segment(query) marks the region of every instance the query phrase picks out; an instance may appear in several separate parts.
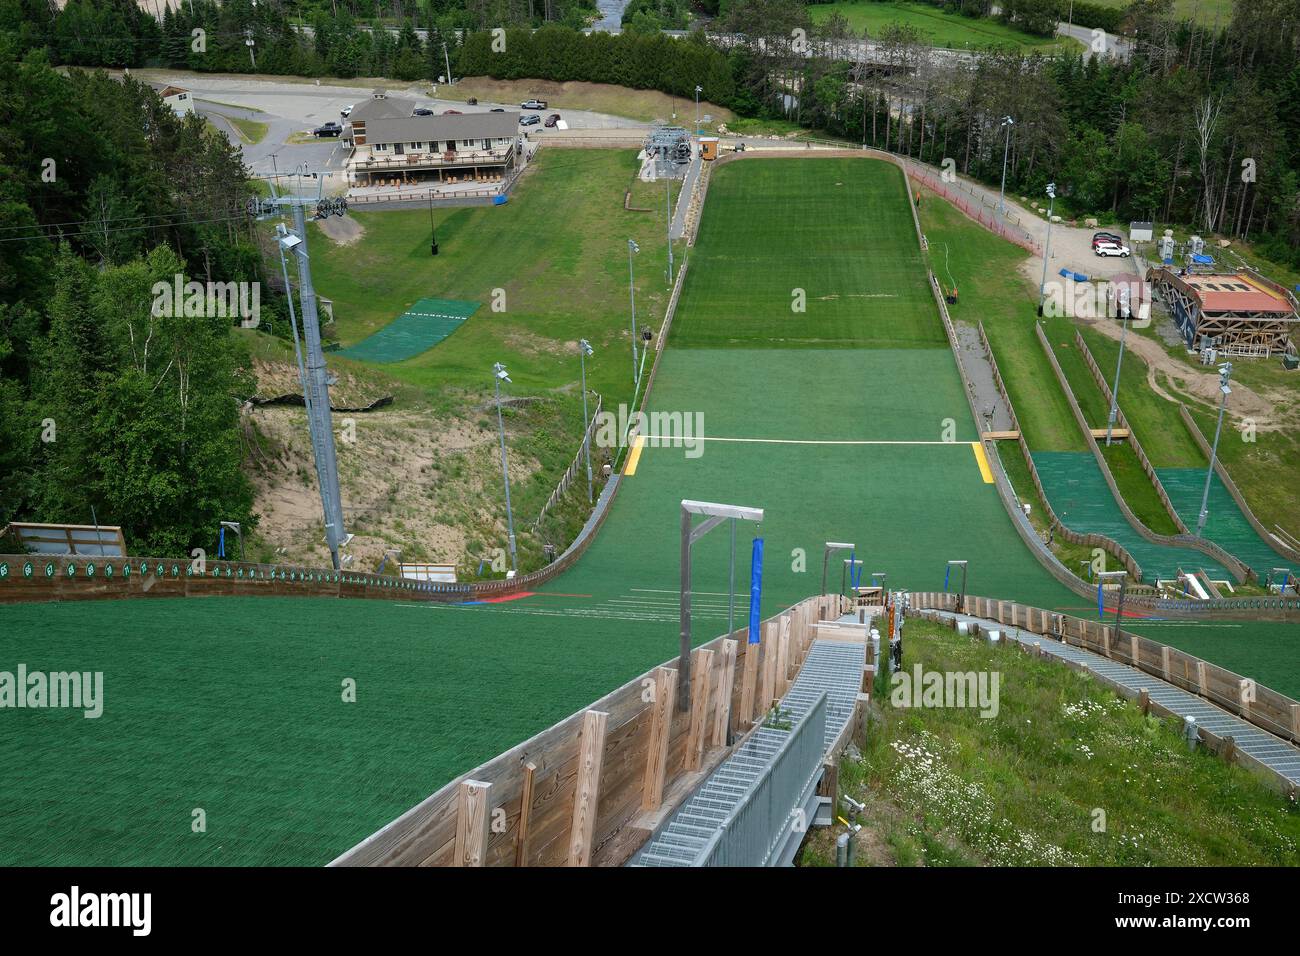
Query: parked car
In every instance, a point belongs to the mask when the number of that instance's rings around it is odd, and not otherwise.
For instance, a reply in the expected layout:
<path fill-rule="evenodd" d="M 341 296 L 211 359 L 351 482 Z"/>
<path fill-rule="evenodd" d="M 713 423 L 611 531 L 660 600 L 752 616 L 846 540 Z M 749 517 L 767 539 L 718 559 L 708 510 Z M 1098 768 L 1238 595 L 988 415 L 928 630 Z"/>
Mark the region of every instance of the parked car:
<path fill-rule="evenodd" d="M 434 115 L 434 110 L 427 108 L 422 107 L 414 109 L 412 116 L 430 116 Z"/>
<path fill-rule="evenodd" d="M 488 111 L 496 113 L 502 113 L 507 111 L 503 108 L 498 108 L 493 108 Z"/>
<path fill-rule="evenodd" d="M 561 119 L 561 114 L 555 113 L 547 117 L 543 125 L 548 128 L 555 128 Z"/>
<path fill-rule="evenodd" d="M 547 102 L 535 99 L 531 99 L 522 103 L 520 108 L 530 110 L 545 110 L 547 107 Z"/>
<path fill-rule="evenodd" d="M 528 114 L 520 117 L 519 122 L 519 126 L 529 126 L 538 124 L 542 121 L 539 116 L 535 114 Z"/>
<path fill-rule="evenodd" d="M 1101 242 L 1109 242 L 1118 245 L 1123 245 L 1123 237 L 1112 233 L 1104 232 L 1099 232 L 1093 235 L 1092 243 L 1094 248 Z"/>
<path fill-rule="evenodd" d="M 462 111 L 454 109 L 448 109 L 444 110 L 442 115 L 462 115 Z"/>
<path fill-rule="evenodd" d="M 1103 242 L 1095 246 L 1094 250 L 1096 255 L 1102 257 L 1129 257 L 1132 251 L 1126 246 L 1113 243 Z"/>
<path fill-rule="evenodd" d="M 336 137 L 341 135 L 342 131 L 342 127 L 339 123 L 333 122 L 328 122 L 316 128 L 312 131 L 314 136 L 319 137 Z"/>
<path fill-rule="evenodd" d="M 340 115 L 345 118 L 349 117 L 353 109 L 353 106 L 347 106 L 340 110 Z"/>

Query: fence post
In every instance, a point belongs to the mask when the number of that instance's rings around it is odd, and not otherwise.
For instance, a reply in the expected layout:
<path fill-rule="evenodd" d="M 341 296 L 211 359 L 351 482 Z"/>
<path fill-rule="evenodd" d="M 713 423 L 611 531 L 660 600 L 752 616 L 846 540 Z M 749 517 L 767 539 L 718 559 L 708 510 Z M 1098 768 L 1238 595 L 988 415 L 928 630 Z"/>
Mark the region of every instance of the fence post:
<path fill-rule="evenodd" d="M 706 649 L 698 649 L 695 653 L 692 665 L 693 679 L 691 683 L 690 720 L 687 747 L 686 769 L 690 771 L 699 769 L 706 737 L 706 717 L 711 685 L 712 667 L 714 651 Z"/>
<path fill-rule="evenodd" d="M 642 810 L 655 811 L 661 805 L 667 766 L 671 727 L 671 721 L 675 703 L 678 673 L 676 669 L 661 667 L 656 670 L 655 681 L 655 696 L 651 711 L 651 734 L 648 749 L 643 787 Z"/>
<path fill-rule="evenodd" d="M 740 709 L 740 719 L 747 726 L 752 724 L 755 716 L 754 711 L 759 659 L 761 644 L 747 644 L 744 660 Z"/>
<path fill-rule="evenodd" d="M 776 622 L 768 622 L 765 626 L 765 632 L 763 646 L 763 665 L 761 703 L 761 710 L 765 711 L 771 707 L 777 695 L 776 687 L 777 660 L 779 655 L 778 640 L 778 626 Z"/>
<path fill-rule="evenodd" d="M 489 815 L 488 808 L 491 787 L 490 783 L 472 780 L 467 780 L 461 783 L 458 794 L 457 821 L 453 865 L 457 867 L 482 867 L 485 863 L 489 829 Z"/>
<path fill-rule="evenodd" d="M 533 798 L 535 775 L 537 768 L 535 762 L 529 761 L 524 765 L 524 775 L 521 794 L 520 816 L 517 837 L 515 866 L 520 867 L 527 866 L 531 820 L 531 807 Z"/>
<path fill-rule="evenodd" d="M 735 639 L 729 639 L 722 642 L 721 668 L 718 703 L 714 722 L 713 737 L 713 746 L 718 747 L 726 746 L 731 710 L 730 706 L 733 692 L 738 643 Z"/>
<path fill-rule="evenodd" d="M 567 866 L 590 866 L 608 718 L 608 713 L 592 710 L 585 711 L 579 742 L 579 754 L 578 775 L 574 799 Z"/>

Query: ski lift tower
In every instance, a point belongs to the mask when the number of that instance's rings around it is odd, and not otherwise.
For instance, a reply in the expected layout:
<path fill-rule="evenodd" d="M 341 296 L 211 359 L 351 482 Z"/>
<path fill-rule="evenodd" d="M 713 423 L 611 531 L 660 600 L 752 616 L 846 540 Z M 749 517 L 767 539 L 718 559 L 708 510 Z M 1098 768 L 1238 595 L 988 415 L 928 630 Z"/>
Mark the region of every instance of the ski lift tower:
<path fill-rule="evenodd" d="M 289 209 L 293 217 L 293 230 L 279 224 L 277 231 L 296 354 L 322 502 L 326 540 L 335 570 L 340 570 L 350 559 L 340 557 L 340 548 L 351 540 L 344 527 L 328 389 L 329 381 L 321 341 L 316 296 L 312 282 L 306 238 L 306 207 L 314 207 L 313 219 L 318 220 L 333 215 L 342 216 L 347 210 L 346 198 L 331 198 L 322 196 L 323 179 L 301 167 L 292 174 L 297 186 L 292 192 L 281 193 L 274 179 L 269 180 L 272 197 L 250 200 L 251 210 L 260 221 L 282 215 Z M 285 252 L 292 252 L 297 262 L 299 282 L 299 300 L 302 316 L 303 342 L 300 346 L 285 256 Z M 315 180 L 314 187 L 309 180 L 304 189 L 304 178 L 308 176 Z"/>

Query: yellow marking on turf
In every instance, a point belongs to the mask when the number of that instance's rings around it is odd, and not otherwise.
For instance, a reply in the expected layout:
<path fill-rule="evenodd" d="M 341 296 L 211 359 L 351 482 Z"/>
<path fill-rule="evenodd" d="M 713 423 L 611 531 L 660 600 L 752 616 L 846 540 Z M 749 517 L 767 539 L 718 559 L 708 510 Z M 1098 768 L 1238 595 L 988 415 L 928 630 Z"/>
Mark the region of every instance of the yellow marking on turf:
<path fill-rule="evenodd" d="M 624 476 L 629 477 L 635 474 L 645 441 L 644 436 L 638 435 L 633 448 L 629 456 L 627 464 L 625 469 Z"/>
<path fill-rule="evenodd" d="M 990 468 L 984 451 L 980 442 L 972 442 L 971 445 L 973 451 L 984 482 L 989 484 L 994 483 L 994 478 Z"/>

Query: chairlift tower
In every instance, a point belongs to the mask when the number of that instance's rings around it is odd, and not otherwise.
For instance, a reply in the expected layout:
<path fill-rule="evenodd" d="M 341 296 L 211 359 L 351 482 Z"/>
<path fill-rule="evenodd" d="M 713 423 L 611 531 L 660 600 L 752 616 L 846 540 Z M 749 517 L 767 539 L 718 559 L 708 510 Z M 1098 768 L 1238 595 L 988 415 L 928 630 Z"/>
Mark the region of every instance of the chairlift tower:
<path fill-rule="evenodd" d="M 316 297 L 312 280 L 306 238 L 306 207 L 314 207 L 313 219 L 323 219 L 332 214 L 342 216 L 347 210 L 346 198 L 329 198 L 322 195 L 323 180 L 318 178 L 314 189 L 302 189 L 302 178 L 307 172 L 301 166 L 293 175 L 298 178 L 298 189 L 282 194 L 274 180 L 269 180 L 272 197 L 252 200 L 253 212 L 260 221 L 282 215 L 286 209 L 291 211 L 294 222 L 293 230 L 281 229 L 278 240 L 282 258 L 286 251 L 293 253 L 297 263 L 305 358 L 299 353 L 299 367 L 322 503 L 326 539 L 335 571 L 343 568 L 339 550 L 352 539 L 345 531 L 339 485 L 336 453 L 330 408 L 328 374 L 322 348 Z M 296 350 L 298 345 L 291 289 L 286 287 Z"/>

